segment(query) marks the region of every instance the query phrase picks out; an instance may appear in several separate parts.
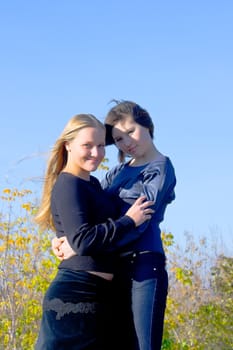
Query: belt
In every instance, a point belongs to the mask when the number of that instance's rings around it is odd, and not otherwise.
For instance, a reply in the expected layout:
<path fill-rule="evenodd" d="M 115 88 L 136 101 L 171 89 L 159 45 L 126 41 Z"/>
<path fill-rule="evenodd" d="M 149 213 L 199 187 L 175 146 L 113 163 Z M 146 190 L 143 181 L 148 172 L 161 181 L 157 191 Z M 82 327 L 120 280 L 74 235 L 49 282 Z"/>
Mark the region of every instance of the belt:
<path fill-rule="evenodd" d="M 120 258 L 131 257 L 135 258 L 136 257 L 143 254 L 154 253 L 151 251 L 141 251 L 137 252 L 131 251 L 127 251 L 129 252 L 124 252 L 120 254 Z"/>

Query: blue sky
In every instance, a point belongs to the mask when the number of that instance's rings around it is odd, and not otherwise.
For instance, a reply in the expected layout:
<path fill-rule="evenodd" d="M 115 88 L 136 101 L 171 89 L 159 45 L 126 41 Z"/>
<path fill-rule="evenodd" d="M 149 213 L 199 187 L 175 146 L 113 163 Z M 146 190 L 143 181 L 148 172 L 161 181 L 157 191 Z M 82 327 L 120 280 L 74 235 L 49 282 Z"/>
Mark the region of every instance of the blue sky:
<path fill-rule="evenodd" d="M 134 100 L 149 111 L 155 123 L 155 142 L 159 150 L 170 157 L 176 169 L 177 181 L 177 199 L 168 209 L 162 228 L 173 233 L 177 242 L 182 244 L 185 232 L 189 232 L 196 237 L 206 236 L 223 246 L 226 252 L 232 254 L 233 248 L 232 200 L 233 196 L 233 133 L 233 1 L 201 0 L 191 1 L 179 0 L 91 1 L 68 0 L 14 1 L 10 0 L 0 2 L 0 41 L 1 45 L 0 66 L 0 96 L 1 139 L 0 190 L 6 187 L 31 188 L 40 195 L 41 183 L 37 180 L 43 173 L 46 160 L 46 154 L 70 117 L 77 113 L 93 113 L 102 121 L 109 107 L 109 101 L 114 98 Z M 106 149 L 110 167 L 117 163 L 115 147 Z M 101 179 L 103 173 L 98 171 L 95 175 Z"/>

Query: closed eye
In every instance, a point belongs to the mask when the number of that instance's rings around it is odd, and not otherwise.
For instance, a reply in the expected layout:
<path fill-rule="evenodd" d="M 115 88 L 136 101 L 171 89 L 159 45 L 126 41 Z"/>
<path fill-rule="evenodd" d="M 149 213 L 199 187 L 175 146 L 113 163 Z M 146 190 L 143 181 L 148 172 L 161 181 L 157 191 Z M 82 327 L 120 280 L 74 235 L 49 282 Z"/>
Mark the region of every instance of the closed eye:
<path fill-rule="evenodd" d="M 135 130 L 136 129 L 132 129 L 127 132 L 129 136 L 131 134 L 135 131 Z"/>

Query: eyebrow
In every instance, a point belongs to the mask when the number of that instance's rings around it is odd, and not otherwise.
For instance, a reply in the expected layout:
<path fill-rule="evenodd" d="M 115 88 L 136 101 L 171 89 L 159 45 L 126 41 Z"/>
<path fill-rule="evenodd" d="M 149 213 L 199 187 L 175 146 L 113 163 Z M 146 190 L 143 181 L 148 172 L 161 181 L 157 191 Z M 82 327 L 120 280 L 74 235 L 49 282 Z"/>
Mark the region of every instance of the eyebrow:
<path fill-rule="evenodd" d="M 131 131 L 134 126 L 130 126 L 130 127 L 124 130 L 123 131 L 118 129 L 118 131 L 116 128 L 116 133 L 117 131 L 121 133 L 126 133 L 130 131 L 130 129 Z"/>

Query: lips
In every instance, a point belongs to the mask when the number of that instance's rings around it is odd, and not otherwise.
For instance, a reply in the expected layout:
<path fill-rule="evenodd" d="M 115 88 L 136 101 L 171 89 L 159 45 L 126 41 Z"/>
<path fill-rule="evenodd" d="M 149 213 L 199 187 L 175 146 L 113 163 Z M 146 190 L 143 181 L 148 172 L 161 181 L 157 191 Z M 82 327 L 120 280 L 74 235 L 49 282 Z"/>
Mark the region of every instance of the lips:
<path fill-rule="evenodd" d="M 131 147 L 127 149 L 127 153 L 132 154 L 130 153 L 135 153 L 136 149 L 136 146 L 132 147 Z"/>
<path fill-rule="evenodd" d="M 95 166 L 98 166 L 101 162 L 101 160 L 99 159 L 89 159 L 88 162 Z"/>
<path fill-rule="evenodd" d="M 97 164 L 101 162 L 98 160 L 89 159 L 88 161 L 94 164 Z"/>

